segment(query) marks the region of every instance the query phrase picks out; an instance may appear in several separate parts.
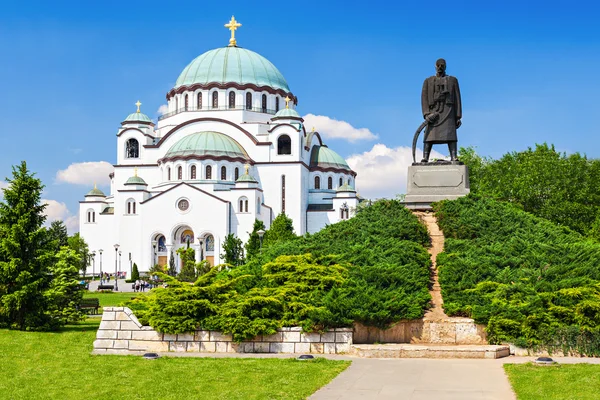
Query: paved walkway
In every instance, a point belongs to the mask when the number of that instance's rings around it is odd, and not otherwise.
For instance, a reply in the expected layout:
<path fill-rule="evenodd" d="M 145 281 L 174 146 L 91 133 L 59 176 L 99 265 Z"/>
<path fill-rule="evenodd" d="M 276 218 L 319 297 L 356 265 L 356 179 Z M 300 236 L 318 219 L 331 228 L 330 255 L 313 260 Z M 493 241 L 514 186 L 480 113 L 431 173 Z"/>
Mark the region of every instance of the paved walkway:
<path fill-rule="evenodd" d="M 503 400 L 516 398 L 505 374 L 500 360 L 450 360 L 428 359 L 358 359 L 354 358 L 349 368 L 324 387 L 311 396 L 312 400 L 355 399 L 428 399 L 443 400 L 447 399 L 466 400 Z"/>
<path fill-rule="evenodd" d="M 131 283 L 126 283 L 124 279 L 119 279 L 118 282 L 118 286 L 119 292 L 134 292 L 134 290 Z M 90 282 L 89 287 L 89 291 L 93 292 L 97 290 L 99 284 L 99 280 L 98 279 Z M 114 279 L 111 279 L 110 282 L 106 282 L 103 284 L 111 285 L 115 285 L 115 283 Z"/>

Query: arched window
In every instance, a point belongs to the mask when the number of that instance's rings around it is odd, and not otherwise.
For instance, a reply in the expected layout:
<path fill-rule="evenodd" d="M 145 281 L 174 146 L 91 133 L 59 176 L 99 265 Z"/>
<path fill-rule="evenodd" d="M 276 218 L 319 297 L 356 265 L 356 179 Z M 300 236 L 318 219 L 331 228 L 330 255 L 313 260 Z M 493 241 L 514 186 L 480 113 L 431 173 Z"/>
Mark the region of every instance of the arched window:
<path fill-rule="evenodd" d="M 158 243 L 157 250 L 160 253 L 166 252 L 167 251 L 166 244 L 166 240 L 164 236 L 162 235 L 160 235 L 157 240 L 157 245 Z"/>
<path fill-rule="evenodd" d="M 343 179 L 341 176 L 339 179 L 339 186 L 342 186 L 343 184 Z"/>
<path fill-rule="evenodd" d="M 222 166 L 221 169 L 221 180 L 226 180 L 227 178 L 227 171 L 225 166 Z"/>
<path fill-rule="evenodd" d="M 190 175 L 192 180 L 195 179 L 196 179 L 196 166 L 194 165 L 192 165 L 190 169 Z"/>
<path fill-rule="evenodd" d="M 215 90 L 212 94 L 212 108 L 218 108 L 218 92 L 216 91 Z"/>
<path fill-rule="evenodd" d="M 231 109 L 235 108 L 235 104 L 236 96 L 235 92 L 231 91 L 229 93 L 229 102 L 228 104 L 230 109 Z"/>
<path fill-rule="evenodd" d="M 234 179 L 236 182 L 239 177 L 239 168 L 236 167 L 234 171 Z"/>
<path fill-rule="evenodd" d="M 287 135 L 282 135 L 278 138 L 277 145 L 277 149 L 278 155 L 290 155 L 291 153 L 291 140 L 289 136 Z"/>
<path fill-rule="evenodd" d="M 241 197 L 239 200 L 239 211 L 240 213 L 244 212 L 248 212 L 248 199 L 245 197 Z"/>
<path fill-rule="evenodd" d="M 340 209 L 340 219 L 345 220 L 349 219 L 349 208 L 347 204 L 348 203 L 344 203 Z"/>
<path fill-rule="evenodd" d="M 329 190 L 333 189 L 333 181 L 332 177 L 328 177 L 328 188 Z"/>
<path fill-rule="evenodd" d="M 167 180 L 170 181 L 171 179 L 171 169 L 169 166 L 167 169 Z"/>
<path fill-rule="evenodd" d="M 247 110 L 251 110 L 252 108 L 252 93 L 248 92 L 246 94 L 246 108 Z"/>
<path fill-rule="evenodd" d="M 351 186 L 351 182 L 352 182 L 351 178 L 348 178 L 348 185 Z"/>
<path fill-rule="evenodd" d="M 282 212 L 285 213 L 285 200 L 286 198 L 285 175 L 282 175 L 281 178 L 281 204 Z"/>
<path fill-rule="evenodd" d="M 319 176 L 315 176 L 314 181 L 314 189 L 320 189 L 320 178 Z"/>
<path fill-rule="evenodd" d="M 188 109 L 188 94 L 186 94 L 184 98 L 185 99 L 184 102 L 184 110 L 187 111 Z"/>
<path fill-rule="evenodd" d="M 202 92 L 199 92 L 197 95 L 197 109 L 200 110 L 202 109 Z"/>
<path fill-rule="evenodd" d="M 214 251 L 214 237 L 211 235 L 210 235 L 206 237 L 205 245 L 205 249 L 207 252 L 211 252 Z"/>
<path fill-rule="evenodd" d="M 95 211 L 90 209 L 90 210 L 87 211 L 87 222 L 90 223 L 95 223 Z"/>
<path fill-rule="evenodd" d="M 126 155 L 125 153 L 126 158 L 139 158 L 139 144 L 137 140 L 132 138 L 128 140 L 127 139 L 126 146 Z"/>
<path fill-rule="evenodd" d="M 205 171 L 205 179 L 212 179 L 212 167 L 209 165 L 207 165 Z"/>
<path fill-rule="evenodd" d="M 260 214 L 261 210 L 261 198 L 259 197 L 257 197 L 257 204 L 256 209 L 257 209 L 256 213 L 259 214 Z"/>
<path fill-rule="evenodd" d="M 262 96 L 262 112 L 265 113 L 267 112 L 267 97 L 264 93 Z"/>
<path fill-rule="evenodd" d="M 278 112 L 279 110 L 279 99 L 280 98 L 276 97 L 275 102 L 275 112 Z"/>
<path fill-rule="evenodd" d="M 180 165 L 177 170 L 177 172 L 178 180 L 182 180 L 182 168 Z"/>
<path fill-rule="evenodd" d="M 175 111 L 177 112 L 179 111 L 178 102 L 178 97 L 176 97 L 175 100 Z"/>
<path fill-rule="evenodd" d="M 130 215 L 136 214 L 136 203 L 134 199 L 128 199 L 127 202 L 127 214 Z"/>

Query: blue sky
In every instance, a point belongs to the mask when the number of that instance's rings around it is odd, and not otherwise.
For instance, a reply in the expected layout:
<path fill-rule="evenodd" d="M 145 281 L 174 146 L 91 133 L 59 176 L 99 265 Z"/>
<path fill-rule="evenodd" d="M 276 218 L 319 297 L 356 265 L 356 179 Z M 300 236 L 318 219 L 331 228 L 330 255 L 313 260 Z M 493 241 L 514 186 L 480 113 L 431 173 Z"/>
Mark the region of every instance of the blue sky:
<path fill-rule="evenodd" d="M 439 2 L 441 11 L 432 12 L 433 3 L 385 1 L 224 2 L 79 1 L 5 3 L 0 18 L 0 108 L 2 112 L 0 180 L 9 175 L 11 166 L 25 159 L 47 186 L 44 196 L 66 206 L 61 217 L 76 214 L 79 200 L 93 186 L 58 182 L 56 173 L 74 163 L 93 161 L 115 162 L 115 134 L 121 120 L 136 109 L 133 104 L 140 98 L 143 111 L 154 118 L 182 69 L 197 55 L 228 43 L 229 32 L 223 27 L 233 13 L 243 25 L 237 32 L 238 44 L 265 56 L 281 70 L 299 101 L 298 111 L 347 122 L 355 128 L 367 128 L 377 139 L 351 141 L 329 137 L 327 144 L 347 158 L 352 156 L 359 173 L 359 191 L 361 167 L 365 178 L 382 163 L 397 183 L 372 187 L 364 184 L 367 196 L 393 195 L 402 191 L 403 157 L 422 118 L 420 110 L 420 92 L 423 80 L 434 73 L 434 60 L 443 56 L 448 62 L 448 73 L 459 78 L 463 99 L 463 125 L 459 131 L 459 145 L 475 145 L 479 154 L 494 157 L 543 142 L 553 143 L 560 151 L 584 153 L 593 158 L 600 157 L 600 138 L 598 126 L 600 37 L 596 31 L 600 6 L 593 2 Z"/>

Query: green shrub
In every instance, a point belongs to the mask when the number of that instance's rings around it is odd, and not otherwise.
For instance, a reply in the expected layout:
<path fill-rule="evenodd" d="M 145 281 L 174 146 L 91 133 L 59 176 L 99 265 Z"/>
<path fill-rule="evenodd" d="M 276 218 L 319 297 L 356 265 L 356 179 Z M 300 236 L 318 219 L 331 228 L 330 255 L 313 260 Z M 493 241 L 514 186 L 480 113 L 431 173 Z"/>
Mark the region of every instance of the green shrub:
<path fill-rule="evenodd" d="M 581 352 L 600 351 L 600 346 L 587 346 L 600 338 L 600 245 L 571 230 L 525 212 L 514 205 L 471 195 L 454 201 L 443 201 L 434 206 L 438 222 L 446 237 L 444 253 L 438 255 L 439 276 L 446 311 L 449 315 L 473 317 L 478 323 L 487 324 L 488 336 L 491 342 L 517 341 L 531 347 L 554 349 L 564 346 Z M 557 342 L 557 337 L 570 338 L 565 342 Z M 583 338 L 593 338 L 586 345 L 582 344 Z"/>
<path fill-rule="evenodd" d="M 142 323 L 147 323 L 164 333 L 180 333 L 199 328 L 219 330 L 233 335 L 234 339 L 239 341 L 261 334 L 273 334 L 278 327 L 298 325 L 308 331 L 347 326 L 355 321 L 384 328 L 401 319 L 421 318 L 430 301 L 428 289 L 430 260 L 426 248 L 430 243 L 426 228 L 413 214 L 397 201 L 383 199 L 360 211 L 354 218 L 329 226 L 315 234 L 272 243 L 244 264 L 230 269 L 219 265 L 198 278 L 194 284 L 184 283 L 160 274 L 169 287 L 156 289 L 148 296 L 132 301 L 130 305 Z"/>

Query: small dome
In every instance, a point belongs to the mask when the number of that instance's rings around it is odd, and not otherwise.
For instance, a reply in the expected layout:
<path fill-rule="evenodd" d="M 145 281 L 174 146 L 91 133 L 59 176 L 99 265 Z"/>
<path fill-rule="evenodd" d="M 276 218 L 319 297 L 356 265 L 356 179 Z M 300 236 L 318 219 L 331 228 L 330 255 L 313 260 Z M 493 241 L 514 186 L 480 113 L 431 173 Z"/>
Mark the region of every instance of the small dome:
<path fill-rule="evenodd" d="M 351 171 L 351 169 L 343 158 L 338 154 L 332 150 L 324 146 L 316 146 L 312 148 L 311 156 L 310 167 L 333 168 L 346 170 Z"/>
<path fill-rule="evenodd" d="M 346 183 L 336 189 L 336 192 L 356 192 L 355 188 L 353 186 Z"/>
<path fill-rule="evenodd" d="M 301 117 L 297 111 L 293 109 L 289 108 L 285 108 L 278 111 L 273 118 L 273 119 L 278 118 L 288 118 L 301 119 Z"/>
<path fill-rule="evenodd" d="M 90 196 L 105 197 L 107 196 L 101 191 L 101 190 L 96 187 L 94 187 L 91 191 L 86 194 L 86 197 Z"/>
<path fill-rule="evenodd" d="M 130 123 L 134 122 L 143 123 L 148 123 L 152 124 L 153 122 L 147 115 L 141 112 L 135 112 L 130 114 L 129 114 L 125 120 L 124 119 L 123 123 Z"/>
<path fill-rule="evenodd" d="M 249 158 L 242 146 L 233 139 L 226 135 L 218 132 L 210 131 L 205 131 L 188 135 L 181 139 L 172 146 L 166 154 L 164 159 L 176 158 L 181 157 L 200 156 L 227 157 L 248 160 Z"/>
<path fill-rule="evenodd" d="M 125 185 L 143 185 L 147 186 L 147 183 L 140 177 L 136 175 L 131 177 L 125 182 Z"/>
<path fill-rule="evenodd" d="M 246 173 L 246 174 L 241 175 L 236 181 L 237 182 L 257 183 L 258 183 L 255 178 L 250 175 Z"/>
<path fill-rule="evenodd" d="M 236 83 L 241 85 L 250 84 L 260 87 L 265 86 L 290 92 L 288 85 L 280 71 L 268 60 L 255 52 L 240 47 L 231 46 L 208 51 L 194 59 L 182 72 L 176 82 L 175 88 L 197 84 L 219 83 L 223 84 L 230 83 Z"/>

